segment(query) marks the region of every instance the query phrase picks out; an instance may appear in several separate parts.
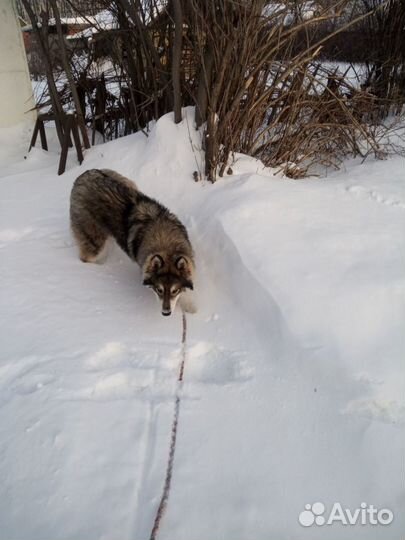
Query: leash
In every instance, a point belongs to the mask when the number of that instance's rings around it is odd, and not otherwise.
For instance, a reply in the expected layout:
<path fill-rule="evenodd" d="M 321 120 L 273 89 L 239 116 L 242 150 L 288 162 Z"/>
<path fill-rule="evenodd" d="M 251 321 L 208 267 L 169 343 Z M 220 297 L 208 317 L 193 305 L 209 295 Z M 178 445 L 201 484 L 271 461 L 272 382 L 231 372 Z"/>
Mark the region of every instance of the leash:
<path fill-rule="evenodd" d="M 182 332 L 181 349 L 180 362 L 177 380 L 176 395 L 175 399 L 169 453 L 166 469 L 165 481 L 159 506 L 156 513 L 152 531 L 148 540 L 156 540 L 161 522 L 166 510 L 168 502 L 173 471 L 173 467 L 176 445 L 179 417 L 181 399 L 180 398 L 180 392 L 183 382 L 184 370 L 186 358 L 186 344 L 187 322 L 184 310 L 182 313 Z"/>

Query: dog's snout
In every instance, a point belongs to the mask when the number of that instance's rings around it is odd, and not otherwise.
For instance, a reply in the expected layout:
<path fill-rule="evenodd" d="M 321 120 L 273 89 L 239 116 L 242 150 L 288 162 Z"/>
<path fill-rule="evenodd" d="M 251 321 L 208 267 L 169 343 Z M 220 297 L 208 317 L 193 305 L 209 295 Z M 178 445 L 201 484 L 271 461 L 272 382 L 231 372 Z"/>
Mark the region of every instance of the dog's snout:
<path fill-rule="evenodd" d="M 170 316 L 171 314 L 171 310 L 164 310 L 163 312 L 162 310 L 162 315 L 166 316 Z"/>

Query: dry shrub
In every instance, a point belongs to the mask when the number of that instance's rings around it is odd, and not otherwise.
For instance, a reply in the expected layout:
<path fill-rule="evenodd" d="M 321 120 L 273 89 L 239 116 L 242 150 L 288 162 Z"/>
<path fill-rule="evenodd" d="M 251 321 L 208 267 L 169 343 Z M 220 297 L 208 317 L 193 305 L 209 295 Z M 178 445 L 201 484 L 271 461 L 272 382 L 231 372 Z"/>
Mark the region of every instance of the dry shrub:
<path fill-rule="evenodd" d="M 383 117 L 393 112 L 398 114 L 405 103 L 405 0 L 387 0 L 381 8 L 379 0 L 361 0 L 366 10 L 372 10 L 372 15 L 363 22 L 364 30 L 370 44 L 366 63 L 368 72 L 366 84 L 375 95 L 385 102 L 380 111 Z"/>
<path fill-rule="evenodd" d="M 285 23 L 292 14 L 288 3 L 273 4 L 257 0 L 248 3 L 222 0 L 213 5 L 197 0 L 191 0 L 189 25 L 194 56 L 200 60 L 200 90 L 203 80 L 207 93 L 196 92 L 197 123 L 205 121 L 206 177 L 212 181 L 225 173 L 232 152 L 237 151 L 258 157 L 268 166 L 277 167 L 290 177 L 302 177 L 315 170 L 317 165 L 337 167 L 346 156 L 364 155 L 371 150 L 379 158 L 383 153 L 374 133 L 373 123 L 375 110 L 381 105 L 376 96 L 350 84 L 342 73 L 322 66 L 317 60 L 326 38 L 316 42 L 313 37 L 318 25 L 333 18 L 338 32 L 365 18 L 364 14 L 357 15 L 352 21 L 336 25 L 336 19 L 345 13 L 348 2 L 337 2 L 316 13 L 305 13 L 291 24 Z M 296 43 L 303 35 L 307 35 L 307 45 Z"/>
<path fill-rule="evenodd" d="M 320 61 L 323 46 L 341 32 L 367 24 L 381 30 L 380 35 L 390 36 L 389 29 L 397 29 L 397 19 L 403 22 L 403 0 L 362 0 L 362 9 L 353 9 L 353 1 L 347 0 L 308 2 L 301 1 L 231 0 L 114 0 L 98 0 L 100 5 L 114 14 L 116 26 L 106 31 L 98 28 L 89 46 L 87 67 L 80 69 L 72 56 L 72 68 L 86 120 L 107 138 L 147 129 L 149 122 L 174 109 L 176 122 L 180 120 L 180 105 L 196 105 L 196 127 L 202 130 L 205 155 L 205 176 L 212 182 L 228 171 L 233 152 L 241 152 L 260 158 L 264 164 L 276 168 L 288 176 L 297 178 L 316 173 L 319 167 L 338 167 L 347 156 L 366 156 L 371 152 L 378 157 L 384 157 L 384 119 L 395 101 L 398 113 L 401 106 L 397 82 L 403 72 L 403 51 L 401 38 L 394 38 L 389 48 L 390 62 L 379 59 L 380 72 L 388 73 L 390 93 L 377 91 L 376 84 L 352 84 L 346 74 Z M 98 76 L 92 76 L 89 65 L 101 55 L 109 62 L 109 70 Z M 78 0 L 66 0 L 72 8 L 76 5 L 80 16 Z M 66 86 L 62 102 L 69 101 L 69 90 Z M 117 89 L 113 97 L 108 89 L 112 84 Z M 320 28 L 331 30 L 326 35 Z"/>

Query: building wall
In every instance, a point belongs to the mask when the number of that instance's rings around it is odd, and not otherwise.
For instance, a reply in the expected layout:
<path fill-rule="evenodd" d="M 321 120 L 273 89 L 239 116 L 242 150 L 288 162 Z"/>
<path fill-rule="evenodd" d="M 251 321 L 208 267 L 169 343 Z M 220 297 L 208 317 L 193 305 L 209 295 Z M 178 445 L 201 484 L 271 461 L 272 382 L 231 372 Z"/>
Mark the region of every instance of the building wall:
<path fill-rule="evenodd" d="M 25 121 L 33 123 L 35 119 L 35 112 L 26 113 L 28 110 L 34 106 L 31 83 L 29 76 L 22 35 L 17 17 L 14 0 L 0 0 L 0 127 L 9 127 Z"/>

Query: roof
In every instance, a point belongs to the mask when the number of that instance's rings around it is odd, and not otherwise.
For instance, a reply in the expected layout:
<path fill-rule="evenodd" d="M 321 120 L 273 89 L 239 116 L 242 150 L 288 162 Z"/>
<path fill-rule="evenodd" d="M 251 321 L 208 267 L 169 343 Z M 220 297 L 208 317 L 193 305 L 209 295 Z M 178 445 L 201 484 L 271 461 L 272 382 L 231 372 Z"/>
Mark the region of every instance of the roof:
<path fill-rule="evenodd" d="M 107 10 L 103 10 L 91 18 L 94 19 L 93 23 L 89 27 L 74 34 L 67 36 L 68 40 L 84 38 L 91 38 L 96 32 L 108 30 L 118 28 L 118 23 L 115 17 L 111 12 Z"/>
<path fill-rule="evenodd" d="M 61 24 L 64 25 L 71 25 L 71 26 L 75 25 L 80 26 L 80 25 L 85 26 L 85 25 L 89 26 L 97 23 L 96 16 L 87 16 L 85 17 L 79 16 L 75 17 L 61 17 Z M 22 26 L 21 29 L 23 31 L 30 31 L 33 29 L 32 24 L 27 24 L 29 25 Z M 56 22 L 54 18 L 50 18 L 47 26 L 55 26 Z M 38 22 L 38 26 L 41 27 L 42 26 L 41 22 Z"/>

